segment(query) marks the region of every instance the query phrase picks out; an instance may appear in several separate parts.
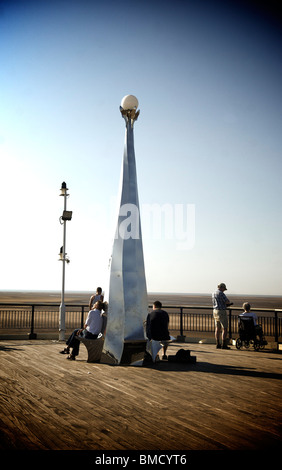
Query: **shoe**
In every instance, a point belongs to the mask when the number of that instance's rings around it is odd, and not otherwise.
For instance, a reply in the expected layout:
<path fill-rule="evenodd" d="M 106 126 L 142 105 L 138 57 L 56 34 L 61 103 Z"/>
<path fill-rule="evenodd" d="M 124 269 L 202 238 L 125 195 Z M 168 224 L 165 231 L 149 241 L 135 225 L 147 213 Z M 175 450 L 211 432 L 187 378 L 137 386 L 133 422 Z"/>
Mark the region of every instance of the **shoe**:
<path fill-rule="evenodd" d="M 69 354 L 70 352 L 69 348 L 68 347 L 66 348 L 62 351 L 60 351 L 60 354 Z"/>
<path fill-rule="evenodd" d="M 165 353 L 162 357 L 162 360 L 167 360 L 168 359 L 166 354 Z"/>
<path fill-rule="evenodd" d="M 72 355 L 70 355 L 66 358 L 69 360 L 74 360 L 77 358 L 71 354 Z"/>
<path fill-rule="evenodd" d="M 216 349 L 221 349 L 221 345 L 219 342 L 216 346 Z"/>
<path fill-rule="evenodd" d="M 223 345 L 221 349 L 229 350 L 232 349 L 228 346 L 226 345 Z"/>

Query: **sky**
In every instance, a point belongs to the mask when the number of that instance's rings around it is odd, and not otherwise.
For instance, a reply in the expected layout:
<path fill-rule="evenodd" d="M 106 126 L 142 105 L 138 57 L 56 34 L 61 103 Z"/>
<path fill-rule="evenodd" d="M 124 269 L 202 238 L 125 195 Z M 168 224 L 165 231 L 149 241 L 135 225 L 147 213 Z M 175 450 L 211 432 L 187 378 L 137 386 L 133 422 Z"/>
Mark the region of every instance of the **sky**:
<path fill-rule="evenodd" d="M 134 137 L 146 278 L 148 292 L 209 293 L 222 281 L 227 284 L 229 294 L 282 295 L 282 220 L 281 216 L 282 132 L 282 47 L 281 19 L 273 2 L 186 0 L 162 1 L 10 0 L 0 2 L 0 209 L 1 213 L 0 252 L 0 290 L 60 290 L 62 285 L 62 266 L 58 254 L 63 243 L 63 228 L 59 220 L 63 210 L 63 199 L 60 195 L 61 183 L 66 182 L 69 189 L 67 208 L 73 212 L 72 220 L 67 222 L 66 251 L 71 263 L 66 265 L 65 290 L 90 291 L 100 286 L 107 291 L 109 273 L 108 269 L 116 223 L 116 209 L 124 144 L 125 126 L 119 110 L 122 98 L 131 93 L 139 100 L 140 115 L 134 126 Z"/>

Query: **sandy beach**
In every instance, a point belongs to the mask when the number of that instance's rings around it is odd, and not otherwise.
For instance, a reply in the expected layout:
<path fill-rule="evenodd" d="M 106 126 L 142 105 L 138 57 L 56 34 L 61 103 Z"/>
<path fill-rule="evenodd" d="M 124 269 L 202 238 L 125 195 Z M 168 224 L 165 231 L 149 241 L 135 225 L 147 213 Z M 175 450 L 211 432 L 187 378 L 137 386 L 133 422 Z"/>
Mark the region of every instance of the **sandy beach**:
<path fill-rule="evenodd" d="M 0 291 L 0 303 L 52 303 L 56 304 L 60 303 L 61 297 L 60 291 L 4 291 Z M 173 305 L 178 306 L 192 305 L 199 306 L 211 306 L 211 294 L 175 293 L 148 293 L 148 304 L 151 305 L 155 300 L 159 300 L 165 305 L 169 306 Z M 253 308 L 261 308 L 282 309 L 282 296 L 254 295 L 237 294 L 233 296 L 231 292 L 228 293 L 228 297 L 233 303 L 235 307 L 241 307 L 244 302 L 248 301 Z M 94 292 L 88 291 L 80 292 L 73 291 L 65 293 L 65 302 L 68 304 L 87 305 L 90 297 Z"/>

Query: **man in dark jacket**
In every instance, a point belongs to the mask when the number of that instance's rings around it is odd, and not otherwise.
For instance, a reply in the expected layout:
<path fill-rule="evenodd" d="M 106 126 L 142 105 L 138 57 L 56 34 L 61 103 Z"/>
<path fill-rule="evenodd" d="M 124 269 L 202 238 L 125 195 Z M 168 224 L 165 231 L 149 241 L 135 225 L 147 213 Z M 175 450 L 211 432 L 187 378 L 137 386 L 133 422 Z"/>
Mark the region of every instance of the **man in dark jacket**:
<path fill-rule="evenodd" d="M 149 340 L 153 340 L 160 341 L 164 342 L 163 349 L 163 359 L 167 359 L 166 355 L 166 351 L 168 346 L 165 342 L 170 340 L 170 336 L 168 328 L 169 322 L 169 316 L 167 312 L 162 309 L 162 305 L 160 301 L 155 301 L 153 305 L 153 311 L 147 315 L 146 328 L 146 334 Z"/>

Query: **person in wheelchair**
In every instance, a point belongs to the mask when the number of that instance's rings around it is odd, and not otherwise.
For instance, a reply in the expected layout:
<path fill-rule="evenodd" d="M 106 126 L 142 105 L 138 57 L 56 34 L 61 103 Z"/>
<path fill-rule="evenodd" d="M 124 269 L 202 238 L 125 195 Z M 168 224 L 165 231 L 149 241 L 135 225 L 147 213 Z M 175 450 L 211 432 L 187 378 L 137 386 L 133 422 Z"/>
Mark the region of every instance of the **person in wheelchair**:
<path fill-rule="evenodd" d="M 248 349 L 252 344 L 256 351 L 264 348 L 267 342 L 263 336 L 263 332 L 261 326 L 257 324 L 257 318 L 256 314 L 250 311 L 251 307 L 249 303 L 243 303 L 244 312 L 238 316 L 239 323 L 238 327 L 239 337 L 236 341 L 236 348 L 241 350 L 242 346 Z"/>
<path fill-rule="evenodd" d="M 263 340 L 263 331 L 261 326 L 257 324 L 258 320 L 257 315 L 253 312 L 251 312 L 251 305 L 247 302 L 243 304 L 243 306 L 244 312 L 238 316 L 240 317 L 238 318 L 252 318 L 253 320 L 254 327 L 255 331 L 255 335 L 257 335 L 262 342 Z"/>

